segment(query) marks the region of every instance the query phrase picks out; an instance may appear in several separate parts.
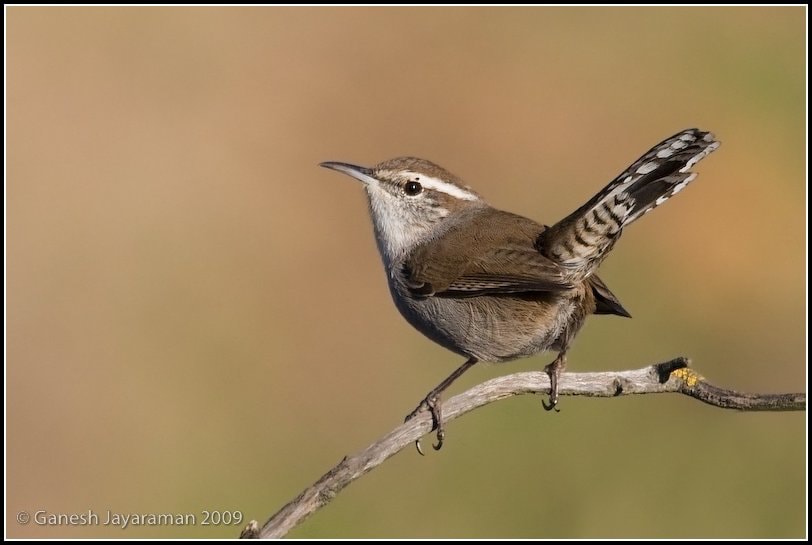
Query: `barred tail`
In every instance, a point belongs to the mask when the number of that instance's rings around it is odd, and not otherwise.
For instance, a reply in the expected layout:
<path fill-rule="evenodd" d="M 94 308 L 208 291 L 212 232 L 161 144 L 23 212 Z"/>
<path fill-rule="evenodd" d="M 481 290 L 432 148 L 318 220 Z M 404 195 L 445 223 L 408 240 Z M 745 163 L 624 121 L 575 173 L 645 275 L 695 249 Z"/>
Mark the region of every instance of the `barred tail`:
<path fill-rule="evenodd" d="M 720 144 L 711 133 L 693 129 L 687 129 L 665 140 L 647 152 L 583 206 L 541 234 L 537 243 L 541 253 L 570 269 L 574 278 L 585 278 L 594 271 L 615 243 L 623 228 L 663 203 L 686 187 L 697 175 L 690 170 L 694 165 L 717 148 Z"/>

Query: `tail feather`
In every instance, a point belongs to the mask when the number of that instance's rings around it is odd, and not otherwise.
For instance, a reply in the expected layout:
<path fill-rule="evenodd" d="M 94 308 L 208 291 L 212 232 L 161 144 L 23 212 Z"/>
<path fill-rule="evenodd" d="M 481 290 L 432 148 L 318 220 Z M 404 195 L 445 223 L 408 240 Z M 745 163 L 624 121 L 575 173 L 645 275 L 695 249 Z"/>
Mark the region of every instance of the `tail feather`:
<path fill-rule="evenodd" d="M 697 175 L 690 171 L 694 165 L 717 148 L 720 144 L 711 133 L 693 129 L 688 129 L 674 135 L 654 147 L 636 161 L 583 206 L 541 234 L 536 244 L 543 254 L 570 269 L 574 278 L 584 278 L 590 275 L 605 257 L 620 235 L 623 228 L 665 202 L 688 185 Z"/>

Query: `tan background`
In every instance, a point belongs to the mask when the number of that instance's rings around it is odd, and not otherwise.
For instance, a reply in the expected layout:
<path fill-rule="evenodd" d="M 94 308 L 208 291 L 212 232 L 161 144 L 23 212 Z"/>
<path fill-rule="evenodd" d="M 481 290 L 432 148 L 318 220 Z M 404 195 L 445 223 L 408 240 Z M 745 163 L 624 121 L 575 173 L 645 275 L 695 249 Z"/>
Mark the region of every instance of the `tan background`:
<path fill-rule="evenodd" d="M 592 317 L 569 356 L 571 371 L 630 368 L 684 354 L 712 381 L 742 390 L 805 391 L 804 9 L 523 9 L 15 8 L 7 10 L 7 259 L 7 530 L 14 537 L 234 537 L 236 527 L 44 527 L 14 522 L 18 511 L 178 513 L 234 509 L 262 521 L 347 453 L 357 451 L 393 427 L 460 359 L 427 341 L 400 319 L 389 298 L 359 186 L 315 165 L 326 159 L 370 164 L 404 153 L 432 158 L 467 180 L 495 205 L 550 223 L 576 208 L 646 149 L 685 126 L 713 129 L 724 145 L 699 166 L 700 177 L 691 188 L 628 231 L 601 272 L 635 318 Z M 544 413 L 536 396 L 500 402 L 450 425 L 445 450 L 422 458 L 409 449 L 358 482 L 291 535 L 297 537 L 801 537 L 805 531 L 805 415 L 727 413 L 675 395 L 612 400 L 564 398 L 560 415 Z M 525 361 L 472 370 L 453 391 L 500 374 L 542 367 L 553 355 L 545 354 Z"/>

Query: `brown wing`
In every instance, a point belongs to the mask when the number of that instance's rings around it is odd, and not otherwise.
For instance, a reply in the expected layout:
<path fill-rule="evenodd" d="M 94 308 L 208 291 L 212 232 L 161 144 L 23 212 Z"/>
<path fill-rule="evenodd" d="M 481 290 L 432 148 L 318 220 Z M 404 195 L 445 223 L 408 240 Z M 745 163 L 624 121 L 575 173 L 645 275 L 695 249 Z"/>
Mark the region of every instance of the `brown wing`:
<path fill-rule="evenodd" d="M 535 241 L 544 227 L 526 218 L 491 209 L 478 211 L 477 216 L 462 222 L 439 238 L 415 250 L 405 262 L 403 271 L 408 285 L 415 294 L 427 296 L 465 297 L 530 292 L 551 292 L 572 289 L 574 285 L 564 280 L 564 270 L 555 262 L 539 253 L 534 246 Z M 479 225 L 487 225 L 486 229 L 475 229 Z"/>

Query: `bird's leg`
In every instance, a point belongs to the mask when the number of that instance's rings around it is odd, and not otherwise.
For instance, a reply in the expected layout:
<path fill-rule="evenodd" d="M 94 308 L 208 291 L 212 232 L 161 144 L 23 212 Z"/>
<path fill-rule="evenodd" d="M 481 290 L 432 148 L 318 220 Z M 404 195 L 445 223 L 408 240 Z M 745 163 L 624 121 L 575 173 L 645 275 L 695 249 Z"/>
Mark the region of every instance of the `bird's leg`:
<path fill-rule="evenodd" d="M 434 450 L 438 450 L 442 447 L 444 439 L 444 423 L 441 410 L 442 405 L 440 395 L 447 388 L 466 371 L 478 361 L 476 358 L 471 357 L 461 366 L 445 379 L 425 397 L 415 409 L 405 418 L 405 422 L 408 421 L 418 414 L 424 407 L 430 411 L 433 423 L 432 430 L 437 430 L 437 443 L 433 445 Z M 419 438 L 414 442 L 418 452 L 423 455 Z"/>
<path fill-rule="evenodd" d="M 551 387 L 550 385 L 549 403 L 542 400 L 543 408 L 548 411 L 554 409 L 558 412 L 559 410 L 556 406 L 558 402 L 559 395 L 558 390 L 558 381 L 562 372 L 566 366 L 566 350 L 561 351 L 553 362 L 545 366 L 544 370 L 548 375 L 550 379 Z"/>

